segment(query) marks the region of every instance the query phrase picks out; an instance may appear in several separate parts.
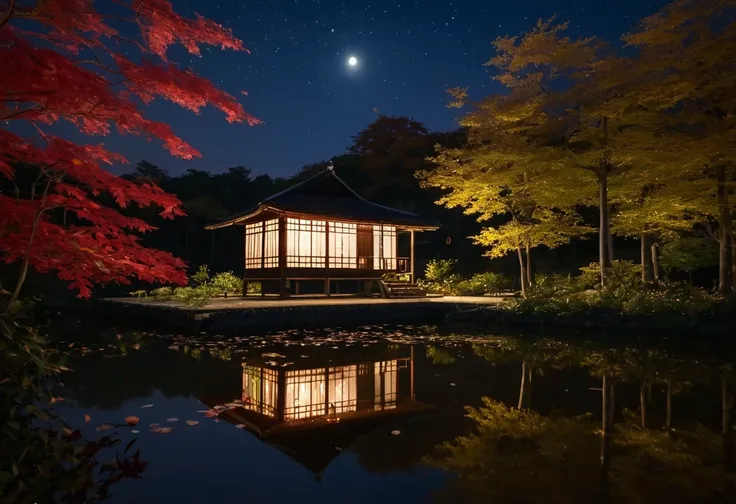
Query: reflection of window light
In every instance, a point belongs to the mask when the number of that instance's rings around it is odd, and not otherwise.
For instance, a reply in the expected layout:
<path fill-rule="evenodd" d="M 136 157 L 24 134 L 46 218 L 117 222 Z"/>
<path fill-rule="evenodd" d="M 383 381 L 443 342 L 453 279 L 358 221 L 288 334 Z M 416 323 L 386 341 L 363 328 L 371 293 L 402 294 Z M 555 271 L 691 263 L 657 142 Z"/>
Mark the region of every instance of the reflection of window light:
<path fill-rule="evenodd" d="M 374 399 L 375 409 L 379 410 L 384 409 L 392 409 L 396 407 L 397 394 L 398 390 L 398 361 L 377 362 L 374 365 Z"/>

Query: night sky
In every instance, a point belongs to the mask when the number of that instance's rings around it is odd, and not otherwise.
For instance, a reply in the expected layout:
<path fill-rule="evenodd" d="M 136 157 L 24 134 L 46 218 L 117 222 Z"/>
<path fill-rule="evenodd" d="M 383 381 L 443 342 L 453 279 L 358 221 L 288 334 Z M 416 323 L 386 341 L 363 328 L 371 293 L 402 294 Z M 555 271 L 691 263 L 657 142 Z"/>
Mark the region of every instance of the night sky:
<path fill-rule="evenodd" d="M 479 98 L 497 89 L 491 80 L 491 70 L 483 65 L 492 55 L 491 41 L 499 35 L 517 34 L 533 26 L 537 19 L 557 15 L 557 20 L 570 22 L 569 35 L 597 36 L 616 43 L 621 34 L 635 27 L 637 20 L 659 9 L 667 1 L 607 0 L 430 1 L 410 0 L 345 2 L 326 0 L 174 0 L 175 8 L 182 13 L 197 12 L 232 29 L 250 50 L 252 54 L 205 50 L 202 58 L 191 57 L 182 50 L 171 49 L 171 59 L 214 81 L 217 85 L 240 98 L 247 111 L 265 122 L 257 127 L 227 123 L 219 112 L 207 108 L 199 117 L 165 103 L 157 103 L 151 108 L 150 117 L 171 122 L 175 131 L 203 154 L 203 158 L 191 161 L 174 159 L 156 143 L 129 137 L 104 139 L 107 146 L 126 155 L 133 165 L 142 158 L 159 165 L 175 175 L 189 168 L 219 172 L 238 165 L 275 176 L 289 176 L 305 165 L 339 155 L 351 144 L 351 138 L 380 114 L 406 115 L 422 122 L 431 130 L 451 130 L 460 111 L 446 108 L 448 87 L 468 86 L 472 97 Z M 355 68 L 348 65 L 350 55 L 359 59 Z M 239 95 L 245 89 L 249 96 Z"/>

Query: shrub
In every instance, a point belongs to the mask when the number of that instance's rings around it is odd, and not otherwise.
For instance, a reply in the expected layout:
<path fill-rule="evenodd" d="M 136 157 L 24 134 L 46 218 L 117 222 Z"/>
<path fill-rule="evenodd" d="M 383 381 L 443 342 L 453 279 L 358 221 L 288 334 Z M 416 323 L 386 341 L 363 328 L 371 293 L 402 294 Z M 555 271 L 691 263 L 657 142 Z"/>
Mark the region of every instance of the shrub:
<path fill-rule="evenodd" d="M 191 281 L 196 285 L 202 285 L 208 282 L 210 277 L 209 274 L 208 266 L 202 264 L 198 269 L 196 273 L 191 277 Z"/>
<path fill-rule="evenodd" d="M 151 290 L 148 295 L 151 297 L 159 299 L 171 299 L 174 295 L 174 288 L 166 286 L 167 287 L 161 287 Z"/>
<path fill-rule="evenodd" d="M 262 284 L 259 282 L 250 282 L 248 283 L 247 284 L 247 294 L 251 295 L 256 294 L 261 294 L 262 290 Z"/>
<path fill-rule="evenodd" d="M 450 279 L 454 274 L 453 272 L 457 261 L 452 259 L 440 260 L 430 260 L 425 270 L 425 279 L 432 282 L 443 282 Z"/>
<path fill-rule="evenodd" d="M 231 272 L 224 272 L 216 275 L 212 278 L 211 283 L 218 293 L 226 296 L 229 294 L 242 294 L 243 290 L 243 280 L 235 275 Z"/>
<path fill-rule="evenodd" d="M 409 273 L 405 273 L 387 272 L 382 275 L 382 280 L 388 282 L 407 282 L 411 280 L 411 276 Z"/>
<path fill-rule="evenodd" d="M 474 295 L 479 296 L 493 294 L 500 292 L 511 287 L 511 282 L 504 275 L 490 272 L 480 273 L 474 275 L 468 279 L 462 280 L 456 284 L 455 289 L 459 295 Z"/>
<path fill-rule="evenodd" d="M 608 273 L 607 283 L 612 286 L 638 287 L 641 280 L 641 266 L 630 261 L 622 260 L 616 260 L 612 262 L 612 266 Z M 600 285 L 600 267 L 599 263 L 591 263 L 590 265 L 580 268 L 581 274 L 578 280 L 587 288 L 593 288 Z"/>

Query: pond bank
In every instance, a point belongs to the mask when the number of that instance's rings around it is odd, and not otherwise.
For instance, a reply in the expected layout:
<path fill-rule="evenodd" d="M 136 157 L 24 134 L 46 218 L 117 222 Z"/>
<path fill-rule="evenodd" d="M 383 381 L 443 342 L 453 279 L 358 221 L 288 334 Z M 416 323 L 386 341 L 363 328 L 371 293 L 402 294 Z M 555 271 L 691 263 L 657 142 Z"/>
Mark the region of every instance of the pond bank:
<path fill-rule="evenodd" d="M 298 298 L 289 300 L 235 297 L 215 299 L 203 307 L 191 307 L 176 302 L 133 298 L 105 298 L 98 301 L 99 312 L 106 318 L 149 323 L 159 329 L 189 332 L 224 332 L 234 330 L 267 328 L 274 329 L 311 326 L 397 323 L 408 324 L 434 324 L 444 322 L 446 316 L 454 312 L 499 305 L 501 297 L 463 297 L 447 296 L 399 299 L 342 297 Z"/>
<path fill-rule="evenodd" d="M 620 314 L 611 312 L 595 311 L 569 315 L 557 315 L 545 313 L 522 313 L 502 308 L 497 306 L 478 306 L 473 309 L 457 310 L 447 314 L 444 320 L 448 323 L 458 323 L 478 325 L 499 324 L 514 326 L 528 326 L 576 329 L 608 329 L 620 331 L 665 331 L 679 333 L 694 333 L 719 337 L 736 334 L 736 321 L 733 317 L 713 316 L 699 316 L 672 313 L 642 314 Z"/>

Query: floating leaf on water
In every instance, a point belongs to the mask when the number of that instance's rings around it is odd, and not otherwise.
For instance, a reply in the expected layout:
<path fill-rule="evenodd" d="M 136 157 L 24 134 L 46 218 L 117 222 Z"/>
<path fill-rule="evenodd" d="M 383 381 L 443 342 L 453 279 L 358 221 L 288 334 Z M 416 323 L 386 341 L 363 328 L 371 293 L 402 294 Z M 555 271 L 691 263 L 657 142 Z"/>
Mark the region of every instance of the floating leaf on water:
<path fill-rule="evenodd" d="M 168 434 L 172 432 L 173 428 L 171 427 L 165 427 L 155 426 L 151 428 L 151 432 L 163 434 Z"/>
<path fill-rule="evenodd" d="M 451 382 L 450 385 L 451 387 L 455 387 L 457 385 L 453 382 Z"/>
<path fill-rule="evenodd" d="M 343 448 L 336 446 L 335 445 L 334 449 L 339 452 L 342 452 L 343 450 Z"/>
<path fill-rule="evenodd" d="M 401 434 L 400 430 L 392 430 L 391 433 L 392 435 L 397 436 Z"/>
<path fill-rule="evenodd" d="M 50 401 L 48 402 L 51 404 L 53 404 L 64 401 L 64 398 L 62 397 L 52 397 Z"/>
<path fill-rule="evenodd" d="M 287 356 L 276 353 L 263 353 L 262 356 L 264 358 L 287 358 L 285 357 Z"/>
<path fill-rule="evenodd" d="M 212 410 L 208 410 L 204 413 L 205 417 L 210 418 L 216 417 L 218 416 L 218 412 L 216 410 L 210 409 Z"/>
<path fill-rule="evenodd" d="M 175 351 L 179 351 L 179 345 L 171 345 L 173 346 L 169 346 L 168 348 Z"/>
<path fill-rule="evenodd" d="M 131 433 L 136 434 L 137 434 L 141 431 L 137 430 L 131 430 Z"/>
<path fill-rule="evenodd" d="M 104 431 L 108 430 L 112 428 L 112 426 L 108 424 L 102 424 L 97 427 L 97 431 Z"/>
<path fill-rule="evenodd" d="M 149 408 L 154 406 L 154 404 L 145 404 L 147 405 L 142 405 L 141 408 Z"/>
<path fill-rule="evenodd" d="M 138 424 L 140 420 L 139 417 L 135 416 L 126 416 L 125 418 L 125 422 L 130 426 L 134 426 Z"/>
<path fill-rule="evenodd" d="M 152 423 L 148 425 L 150 426 L 148 427 L 152 427 L 151 428 L 161 425 L 158 423 Z"/>
<path fill-rule="evenodd" d="M 169 422 L 178 422 L 179 419 L 174 417 L 170 418 L 167 418 L 166 421 Z"/>
<path fill-rule="evenodd" d="M 91 416 L 87 414 L 84 414 L 84 417 L 85 423 L 89 423 L 91 420 Z"/>
<path fill-rule="evenodd" d="M 242 424 L 237 424 L 236 423 L 235 428 L 239 429 L 243 429 L 245 426 Z"/>
<path fill-rule="evenodd" d="M 185 423 L 190 426 L 195 426 L 199 424 L 199 422 L 195 420 L 186 420 Z"/>

